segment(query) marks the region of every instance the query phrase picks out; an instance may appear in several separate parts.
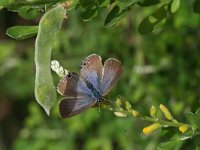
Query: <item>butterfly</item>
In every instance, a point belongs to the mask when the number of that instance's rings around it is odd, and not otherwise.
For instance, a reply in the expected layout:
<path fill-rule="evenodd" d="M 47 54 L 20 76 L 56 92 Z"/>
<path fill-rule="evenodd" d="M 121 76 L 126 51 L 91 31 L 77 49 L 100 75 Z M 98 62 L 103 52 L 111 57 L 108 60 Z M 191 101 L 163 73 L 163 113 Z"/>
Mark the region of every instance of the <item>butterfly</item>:
<path fill-rule="evenodd" d="M 61 100 L 59 104 L 59 108 L 60 114 L 62 118 L 69 118 L 74 116 L 104 101 L 104 96 L 107 95 L 119 79 L 123 71 L 122 66 L 120 61 L 114 58 L 110 58 L 105 61 L 103 66 L 101 56 L 100 56 L 96 54 L 90 54 L 82 63 L 80 69 L 80 76 L 75 73 L 70 72 L 62 79 L 60 81 L 57 88 L 58 92 L 65 97 Z"/>

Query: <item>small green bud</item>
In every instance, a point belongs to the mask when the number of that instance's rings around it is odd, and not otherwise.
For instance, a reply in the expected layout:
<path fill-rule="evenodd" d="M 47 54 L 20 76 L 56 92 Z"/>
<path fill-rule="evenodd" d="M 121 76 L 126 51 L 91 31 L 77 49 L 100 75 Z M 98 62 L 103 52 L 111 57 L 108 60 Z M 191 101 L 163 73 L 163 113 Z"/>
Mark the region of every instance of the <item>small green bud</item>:
<path fill-rule="evenodd" d="M 131 115 L 135 117 L 139 116 L 139 112 L 135 110 L 134 110 L 131 109 L 127 111 L 130 113 L 131 113 Z"/>
<path fill-rule="evenodd" d="M 173 120 L 173 117 L 168 109 L 165 105 L 161 104 L 160 105 L 160 109 L 163 113 L 166 119 L 171 120 Z"/>
<path fill-rule="evenodd" d="M 125 104 L 125 108 L 126 110 L 130 110 L 132 106 L 131 105 L 128 101 L 125 101 L 124 104 Z"/>
<path fill-rule="evenodd" d="M 151 106 L 150 111 L 150 116 L 154 118 L 156 117 L 157 109 L 153 106 Z"/>
<path fill-rule="evenodd" d="M 121 112 L 114 112 L 115 116 L 120 117 L 126 117 L 127 115 L 125 113 Z"/>
<path fill-rule="evenodd" d="M 118 97 L 117 96 L 115 103 L 115 104 L 118 108 L 121 107 L 122 103 L 121 99 Z"/>

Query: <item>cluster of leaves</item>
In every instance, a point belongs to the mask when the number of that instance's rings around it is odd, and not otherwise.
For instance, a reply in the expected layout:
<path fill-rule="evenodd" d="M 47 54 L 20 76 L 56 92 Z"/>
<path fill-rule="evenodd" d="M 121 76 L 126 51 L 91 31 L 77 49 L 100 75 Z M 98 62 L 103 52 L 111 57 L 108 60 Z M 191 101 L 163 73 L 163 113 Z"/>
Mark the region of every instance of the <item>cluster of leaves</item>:
<path fill-rule="evenodd" d="M 136 59 L 138 59 L 138 67 L 144 69 L 146 64 L 144 63 L 146 59 L 153 64 L 159 62 L 160 66 L 153 65 L 153 69 L 151 71 L 152 74 L 156 74 L 156 77 L 151 78 L 153 84 L 147 78 L 148 82 L 143 84 L 141 80 L 139 84 L 136 80 L 140 77 L 144 79 L 147 75 L 136 75 L 136 79 L 132 79 L 132 75 L 137 72 L 142 74 L 142 71 L 129 71 L 129 87 L 125 90 L 121 89 L 120 92 L 127 96 L 131 97 L 133 103 L 138 103 L 136 101 L 144 98 L 144 102 L 149 99 L 149 94 L 151 99 L 155 98 L 159 99 L 168 93 L 175 93 L 171 94 L 178 99 L 185 98 L 185 94 L 186 94 L 188 100 L 181 107 L 188 105 L 189 101 L 194 99 L 191 95 L 195 93 L 190 92 L 189 94 L 185 93 L 185 86 L 185 85 L 189 84 L 192 88 L 196 87 L 196 82 L 187 83 L 186 77 L 188 76 L 184 74 L 184 68 L 178 67 L 175 69 L 179 68 L 180 78 L 177 82 L 180 81 L 181 85 L 180 91 L 174 92 L 174 89 L 170 89 L 170 86 L 162 86 L 171 81 L 171 76 L 167 76 L 166 82 L 161 82 L 159 72 L 161 75 L 163 70 L 164 71 L 172 69 L 171 73 L 173 71 L 172 64 L 169 64 L 164 61 L 164 66 L 161 59 L 155 55 L 158 54 L 166 60 L 175 59 L 174 65 L 183 66 L 183 62 L 182 57 L 174 52 L 173 53 L 174 59 L 167 55 L 168 49 L 162 48 L 165 46 L 169 46 L 175 47 L 170 39 L 172 33 L 174 37 L 179 35 L 175 35 L 173 32 L 160 38 L 168 41 L 168 44 L 163 44 L 161 39 L 158 45 L 151 45 L 153 49 L 160 49 L 161 52 L 155 52 L 151 54 L 147 53 L 140 52 L 136 52 Z M 155 5 L 156 9 L 155 7 L 150 15 L 143 20 L 139 27 L 139 31 L 144 34 L 151 32 L 158 25 L 164 21 L 169 13 L 174 13 L 178 9 L 180 5 L 180 1 L 176 0 L 170 1 L 151 1 L 147 0 L 139 1 L 128 0 L 108 1 L 91 1 L 84 0 L 80 1 L 72 1 L 71 8 L 73 9 L 79 9 L 84 20 L 90 20 L 97 16 L 99 12 L 100 8 L 104 8 L 108 7 L 110 10 L 105 20 L 105 26 L 111 26 L 117 23 L 122 18 L 128 14 L 135 4 L 143 7 Z M 43 16 L 43 20 L 51 22 L 56 18 L 52 17 L 46 19 L 47 14 L 55 9 L 51 8 L 58 3 L 63 2 L 58 0 L 47 1 L 15 2 L 4 0 L 0 2 L 0 5 L 18 13 L 21 17 L 31 19 L 31 17 L 36 18 L 34 17 L 38 16 L 41 10 L 50 10 Z M 186 139 L 194 141 L 197 148 L 199 147 L 198 139 L 198 135 L 194 135 L 199 132 L 199 110 L 195 113 L 189 113 L 188 117 L 189 123 L 192 127 L 192 132 L 186 133 L 183 137 L 177 136 L 178 134 L 169 129 L 161 134 L 165 137 L 169 137 L 173 140 L 163 144 L 159 147 L 167 149 L 171 146 L 178 146 L 175 148 L 179 149 L 182 142 L 179 142 Z M 45 126 L 47 124 L 42 121 L 43 119 L 35 117 L 39 111 L 38 116 L 42 116 L 39 110 L 34 114 L 34 110 L 31 109 L 33 112 L 28 120 L 27 126 L 31 127 L 23 132 L 22 133 L 22 140 L 18 142 L 16 147 L 20 145 L 19 147 L 25 143 L 31 141 L 32 136 L 36 136 L 37 138 L 42 135 L 40 131 L 44 128 L 37 124 L 36 123 L 38 118 L 40 124 Z M 38 26 L 19 26 L 7 29 L 7 34 L 17 39 L 25 39 L 33 36 L 37 34 L 41 37 L 41 34 L 46 32 L 49 33 L 55 29 L 51 24 L 46 24 L 49 26 L 45 26 L 45 30 L 48 27 L 52 27 L 54 28 L 44 32 L 38 32 Z M 133 48 L 120 43 L 121 45 L 110 39 L 106 39 L 107 35 L 104 35 L 104 37 L 100 37 L 97 41 L 102 42 L 102 48 L 106 48 L 109 49 L 108 44 L 113 44 L 113 49 L 117 49 L 123 45 L 124 49 L 125 52 L 121 53 L 121 49 L 115 51 L 119 56 L 121 55 L 122 59 L 127 60 L 127 64 L 126 69 L 132 68 L 133 63 L 129 53 L 129 50 Z M 191 56 L 187 54 L 186 50 L 184 50 L 187 59 L 194 60 L 196 66 L 200 65 L 196 62 L 198 59 L 197 57 L 199 53 L 195 50 L 195 54 Z M 194 2 L 193 8 L 194 12 L 199 13 L 199 4 L 198 0 Z M 50 47 L 50 50 L 47 51 L 51 53 L 52 43 L 53 39 L 47 41 L 49 45 L 44 44 L 45 49 Z M 26 131 L 31 132 L 32 123 L 39 136 L 33 134 L 29 135 Z M 175 38 L 178 43 L 187 43 L 180 36 Z M 56 30 L 53 34 L 55 36 L 48 37 L 52 35 L 45 34 L 42 39 L 43 40 L 55 37 Z M 162 96 L 158 95 L 163 92 L 157 90 L 161 84 L 163 91 L 167 91 Z M 107 50 L 100 52 L 105 55 L 106 55 L 110 52 Z M 115 37 L 121 35 L 113 32 L 113 35 L 109 37 Z M 182 109 L 178 106 L 173 109 L 180 108 L 176 113 L 180 113 Z M 189 42 L 197 40 L 199 38 L 191 38 L 194 40 L 187 39 Z M 99 141 L 104 142 L 103 140 L 104 136 L 100 136 Z M 183 44 L 182 48 L 180 45 L 175 48 L 180 49 L 185 48 Z M 38 53 L 42 54 L 43 52 L 39 50 L 43 47 L 39 46 Z M 45 59 L 43 60 L 48 60 L 45 64 L 50 64 L 50 59 Z M 45 130 L 42 130 L 44 134 L 48 132 L 45 127 Z M 90 46 L 86 46 L 87 50 L 88 48 L 94 48 L 90 44 Z M 126 140 L 120 143 L 126 143 L 123 145 L 128 145 Z M 40 29 L 43 24 L 41 19 L 41 23 L 39 26 Z M 61 145 L 63 145 L 67 142 L 63 140 Z M 50 77 L 42 76 L 45 80 Z M 73 127 L 66 127 L 66 129 L 73 129 Z M 149 40 L 153 43 L 157 43 L 154 40 Z M 75 123 L 77 127 L 76 130 L 78 130 L 79 125 Z M 135 89 L 134 94 L 131 94 L 133 89 Z M 46 144 L 37 142 L 43 146 Z M 47 137 L 41 137 L 45 139 L 49 136 L 50 135 L 46 135 Z M 74 45 L 70 48 L 76 49 Z M 59 127 L 63 126 L 57 122 Z M 104 145 L 111 145 L 111 143 L 107 143 Z M 145 93 L 145 91 L 150 91 L 148 92 L 152 94 Z M 88 145 L 94 142 L 91 140 Z M 46 102 L 44 106 L 49 106 Z M 61 20 L 65 17 L 63 14 Z M 44 92 L 42 96 L 47 95 Z M 57 128 L 59 128 L 55 125 L 51 125 Z M 24 142 L 23 139 L 29 139 Z M 36 106 L 30 107 L 35 109 Z M 170 99 L 170 98 L 166 96 L 166 99 Z M 32 118 L 35 122 L 31 122 Z M 88 122 L 92 123 L 92 119 Z M 117 141 L 123 140 L 119 138 Z M 62 38 L 63 37 L 67 38 L 63 34 Z M 67 135 L 62 137 L 67 138 Z M 122 40 L 124 38 L 118 37 Z M 81 126 L 82 129 L 86 127 Z M 44 56 L 43 54 L 38 57 Z M 187 71 L 192 74 L 193 72 Z M 174 74 L 169 74 L 172 75 L 174 78 Z M 113 130 L 112 134 L 115 135 Z M 196 77 L 195 80 L 199 80 Z M 118 115 L 120 113 L 114 113 Z M 50 55 L 46 56 L 49 58 Z M 99 45 L 97 43 L 96 47 Z M 197 56 L 193 58 L 192 56 Z M 50 67 L 48 65 L 47 69 Z M 92 127 L 88 125 L 87 127 Z M 195 26 L 195 23 L 192 25 Z M 62 39 L 59 40 L 62 42 Z M 88 41 L 85 43 L 88 44 Z M 134 69 L 137 70 L 137 67 Z M 52 104 L 49 105 L 52 107 Z M 198 43 L 197 41 L 194 43 Z M 149 73 L 144 71 L 145 73 Z M 149 86 L 145 85 L 149 84 Z M 194 105 L 196 104 L 194 101 Z M 63 131 L 59 131 L 59 133 Z M 167 40 L 165 39 L 170 38 Z M 148 89 L 144 88 L 147 87 Z M 198 70 L 197 73 L 198 76 Z M 47 96 L 48 99 L 48 93 Z"/>
<path fill-rule="evenodd" d="M 68 11 L 73 9 L 80 10 L 83 20 L 88 21 L 94 19 L 103 10 L 107 9 L 109 11 L 106 14 L 104 25 L 109 27 L 114 25 L 120 21 L 123 18 L 128 15 L 128 13 L 133 9 L 137 9 L 133 6 L 137 5 L 141 7 L 154 7 L 153 11 L 144 18 L 140 24 L 138 29 L 141 34 L 145 34 L 149 33 L 153 31 L 167 20 L 168 16 L 176 12 L 179 8 L 181 3 L 180 0 L 95 0 L 97 1 L 91 0 L 71 0 L 67 1 L 68 5 Z M 27 1 L 21 1 L 17 2 L 8 0 L 4 0 L 0 2 L 0 7 L 7 7 L 8 10 L 18 12 L 19 15 L 27 19 L 33 19 L 39 15 L 39 11 L 44 10 L 50 9 L 54 5 L 64 2 L 64 0 L 55 0 L 43 1 L 37 0 L 29 2 Z M 28 38 L 37 34 L 37 27 L 18 27 L 12 28 L 7 31 L 7 34 L 14 38 L 19 39 L 23 39 Z M 193 4 L 193 12 L 200 13 L 200 2 L 197 0 Z"/>
<path fill-rule="evenodd" d="M 75 1 L 68 1 L 64 3 L 58 5 L 54 8 L 50 8 L 53 6 L 64 1 L 34 1 L 30 3 L 26 1 L 18 2 L 3 1 L 0 5 L 4 5 L 8 7 L 11 11 L 17 11 L 22 16 L 26 17 L 30 12 L 35 15 L 38 10 L 38 7 L 36 11 L 31 5 L 38 5 L 40 9 L 44 8 L 49 10 L 45 14 L 40 21 L 39 27 L 35 26 L 18 26 L 12 27 L 7 30 L 7 34 L 17 39 L 24 39 L 29 38 L 37 34 L 37 39 L 35 45 L 35 54 L 36 72 L 35 91 L 36 98 L 40 105 L 42 105 L 48 115 L 50 110 L 56 101 L 56 93 L 50 71 L 50 59 L 52 47 L 52 42 L 60 28 L 66 13 L 66 9 L 70 10 L 74 8 L 78 9 L 79 7 L 82 11 L 82 17 L 86 20 L 90 20 L 97 15 L 98 9 L 106 7 L 112 8 L 107 16 L 104 24 L 107 26 L 111 26 L 117 23 L 120 19 L 126 15 L 133 5 L 137 4 L 141 6 L 148 6 L 157 5 L 156 10 L 142 21 L 139 27 L 140 33 L 144 34 L 152 32 L 156 26 L 164 20 L 165 20 L 169 9 L 172 14 L 178 10 L 180 4 L 180 0 L 166 1 L 141 1 L 137 0 L 119 1 L 111 1 L 107 0 L 101 1 L 85 0 Z M 48 79 L 45 77 L 47 75 Z"/>

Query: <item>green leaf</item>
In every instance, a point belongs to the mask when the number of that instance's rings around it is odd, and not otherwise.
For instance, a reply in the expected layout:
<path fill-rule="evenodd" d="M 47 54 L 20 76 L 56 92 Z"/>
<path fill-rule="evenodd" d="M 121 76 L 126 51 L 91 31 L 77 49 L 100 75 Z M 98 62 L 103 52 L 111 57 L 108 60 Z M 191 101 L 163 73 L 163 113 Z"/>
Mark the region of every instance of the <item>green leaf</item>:
<path fill-rule="evenodd" d="M 155 5 L 161 2 L 159 1 L 161 0 L 140 0 L 140 2 L 138 4 L 141 6 L 150 6 Z"/>
<path fill-rule="evenodd" d="M 158 146 L 158 150 L 179 150 L 180 149 L 182 145 L 182 141 L 178 140 L 173 140 L 163 143 L 159 144 Z"/>
<path fill-rule="evenodd" d="M 171 5 L 171 12 L 174 13 L 177 11 L 180 6 L 180 0 L 173 0 L 172 4 Z"/>
<path fill-rule="evenodd" d="M 91 8 L 94 4 L 95 6 L 95 1 L 91 0 L 81 0 L 79 1 L 81 6 L 84 8 Z"/>
<path fill-rule="evenodd" d="M 117 5 L 121 7 L 119 8 L 125 8 L 130 6 L 140 1 L 141 0 L 116 0 Z"/>
<path fill-rule="evenodd" d="M 36 35 L 38 30 L 38 26 L 13 26 L 15 27 L 11 27 L 7 29 L 6 34 L 11 37 L 15 39 L 20 40 L 26 39 L 32 37 Z"/>
<path fill-rule="evenodd" d="M 193 130 L 196 130 L 197 128 L 196 122 L 196 118 L 195 114 L 191 113 L 193 112 L 188 112 L 186 115 L 187 119 L 192 127 Z"/>
<path fill-rule="evenodd" d="M 110 12 L 106 18 L 104 25 L 108 27 L 110 27 L 114 25 L 120 21 L 120 19 L 121 19 L 125 16 L 126 16 L 129 11 L 130 11 L 130 10 L 129 6 L 127 9 L 121 10 L 120 10 L 119 6 L 115 5 L 117 6 L 114 6 L 114 7 Z"/>
<path fill-rule="evenodd" d="M 83 13 L 82 11 L 81 15 L 84 20 L 85 21 L 89 21 L 95 17 L 97 16 L 97 9 L 96 8 L 92 8 L 90 9 L 86 9 Z"/>
<path fill-rule="evenodd" d="M 51 63 L 51 55 L 52 47 L 58 32 L 59 32 L 64 18 L 66 13 L 66 9 L 64 9 L 62 5 L 58 5 L 50 10 L 44 14 L 40 21 L 39 26 L 38 32 L 35 44 L 35 62 L 36 68 L 35 89 L 35 96 L 37 101 L 44 109 L 49 116 L 49 114 L 52 107 L 53 107 L 57 100 L 56 91 L 52 78 L 50 65 Z"/>
<path fill-rule="evenodd" d="M 106 7 L 110 4 L 110 0 L 99 0 L 99 7 Z"/>
<path fill-rule="evenodd" d="M 139 32 L 142 34 L 147 34 L 153 31 L 156 25 L 163 21 L 166 17 L 167 15 L 167 11 L 165 7 L 165 5 L 161 7 L 156 10 L 151 14 L 148 16 L 140 23 L 139 28 Z"/>
<path fill-rule="evenodd" d="M 144 19 L 140 24 L 138 29 L 141 34 L 147 34 L 152 32 L 154 28 L 154 24 L 150 22 L 149 18 L 148 17 Z"/>
<path fill-rule="evenodd" d="M 195 13 L 199 13 L 200 15 L 200 0 L 196 0 L 193 5 L 193 10 Z"/>
<path fill-rule="evenodd" d="M 196 115 L 200 115 L 200 108 L 198 108 L 195 113 Z"/>
<path fill-rule="evenodd" d="M 34 9 L 28 6 L 23 6 L 25 7 L 21 7 L 19 10 L 19 15 L 24 18 L 30 20 L 35 19 L 39 14 L 39 13 L 38 9 Z"/>
<path fill-rule="evenodd" d="M 196 122 L 197 128 L 199 128 L 200 130 L 200 108 L 198 109 L 197 110 L 195 113 L 196 115 Z"/>

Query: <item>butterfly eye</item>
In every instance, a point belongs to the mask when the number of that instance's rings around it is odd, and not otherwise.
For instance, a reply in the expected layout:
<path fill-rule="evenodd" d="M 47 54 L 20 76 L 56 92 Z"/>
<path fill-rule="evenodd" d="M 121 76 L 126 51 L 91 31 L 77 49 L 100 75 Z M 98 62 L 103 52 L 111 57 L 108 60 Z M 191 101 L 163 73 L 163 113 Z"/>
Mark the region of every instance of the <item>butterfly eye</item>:
<path fill-rule="evenodd" d="M 82 64 L 80 68 L 81 69 L 87 65 L 87 62 L 86 62 L 82 63 Z"/>
<path fill-rule="evenodd" d="M 67 78 L 71 78 L 72 76 L 70 72 L 67 76 Z"/>

